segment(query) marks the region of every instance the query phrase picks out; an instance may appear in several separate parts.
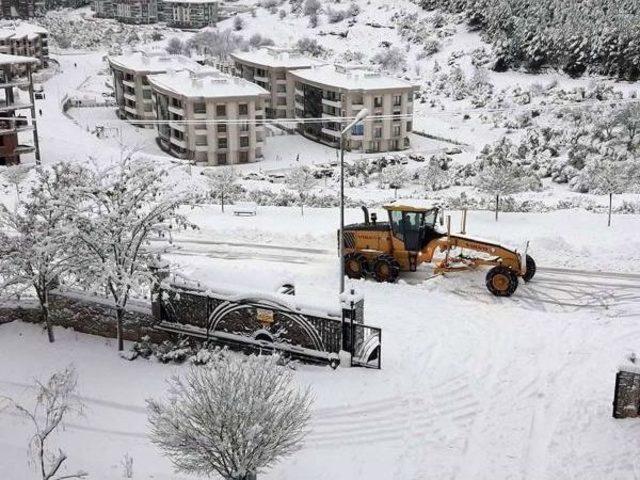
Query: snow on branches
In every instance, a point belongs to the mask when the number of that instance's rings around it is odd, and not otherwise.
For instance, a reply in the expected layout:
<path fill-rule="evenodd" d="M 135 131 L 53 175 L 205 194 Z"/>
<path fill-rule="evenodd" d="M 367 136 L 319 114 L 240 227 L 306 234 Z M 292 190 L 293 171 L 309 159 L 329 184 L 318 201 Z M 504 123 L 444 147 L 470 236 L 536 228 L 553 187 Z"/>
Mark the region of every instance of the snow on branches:
<path fill-rule="evenodd" d="M 217 473 L 227 480 L 250 479 L 261 470 L 270 467 L 281 458 L 300 450 L 310 417 L 311 396 L 309 390 L 301 390 L 295 387 L 291 370 L 278 365 L 278 357 L 244 356 L 226 353 L 219 360 L 206 367 L 193 367 L 182 377 L 174 376 L 170 382 L 169 397 L 165 400 L 147 400 L 152 441 L 169 457 L 179 472 L 207 476 Z"/>

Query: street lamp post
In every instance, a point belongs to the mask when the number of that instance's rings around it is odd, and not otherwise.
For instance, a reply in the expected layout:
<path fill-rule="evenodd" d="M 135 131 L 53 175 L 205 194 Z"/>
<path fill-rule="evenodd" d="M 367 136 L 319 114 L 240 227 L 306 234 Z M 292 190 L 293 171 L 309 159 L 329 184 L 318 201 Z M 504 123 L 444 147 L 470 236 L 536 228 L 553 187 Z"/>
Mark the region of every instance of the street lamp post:
<path fill-rule="evenodd" d="M 343 237 L 344 225 L 344 159 L 345 139 L 352 127 L 368 116 L 369 113 L 367 109 L 361 109 L 353 121 L 342 130 L 340 136 L 340 219 L 339 242 L 340 268 L 340 295 L 344 292 L 345 288 L 344 273 L 345 268 L 344 251 L 344 241 Z"/>

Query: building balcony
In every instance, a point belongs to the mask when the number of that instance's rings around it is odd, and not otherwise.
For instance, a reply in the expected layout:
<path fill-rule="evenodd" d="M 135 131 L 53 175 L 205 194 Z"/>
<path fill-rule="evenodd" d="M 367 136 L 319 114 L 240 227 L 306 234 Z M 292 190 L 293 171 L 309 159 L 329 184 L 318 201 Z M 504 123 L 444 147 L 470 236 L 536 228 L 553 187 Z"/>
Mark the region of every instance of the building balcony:
<path fill-rule="evenodd" d="M 133 115 L 137 115 L 137 110 L 135 106 L 124 105 L 124 111 Z"/>
<path fill-rule="evenodd" d="M 340 131 L 338 131 L 326 128 L 322 128 L 322 133 L 324 133 L 324 134 L 338 138 L 340 137 Z"/>
<path fill-rule="evenodd" d="M 183 148 L 187 148 L 187 142 L 184 140 L 177 139 L 176 137 L 171 137 L 170 140 L 171 143 L 179 147 Z"/>
<path fill-rule="evenodd" d="M 136 89 L 135 88 L 135 82 L 133 81 L 127 80 L 123 80 L 122 83 L 123 85 L 128 87 Z"/>
<path fill-rule="evenodd" d="M 209 150 L 209 146 L 205 144 L 206 145 L 196 145 L 195 147 L 195 151 L 198 152 L 206 152 Z"/>
<path fill-rule="evenodd" d="M 355 116 L 357 113 L 357 111 L 362 110 L 364 107 L 364 105 L 361 101 L 360 103 L 352 103 L 351 105 Z"/>
<path fill-rule="evenodd" d="M 337 108 L 341 108 L 341 101 L 339 100 L 332 100 L 324 98 L 322 100 L 322 104 L 324 105 L 331 106 Z"/>
<path fill-rule="evenodd" d="M 264 76 L 254 75 L 254 81 L 257 82 L 269 83 L 269 77 Z"/>
<path fill-rule="evenodd" d="M 34 151 L 35 151 L 35 146 L 31 145 L 17 145 L 13 150 L 13 154 L 19 155 L 24 154 L 30 153 Z"/>
<path fill-rule="evenodd" d="M 198 135 L 206 135 L 208 131 L 206 125 L 195 125 L 194 128 L 195 133 Z"/>
<path fill-rule="evenodd" d="M 184 109 L 181 107 L 176 107 L 171 105 L 169 106 L 168 107 L 168 111 L 172 113 L 177 115 L 184 116 Z"/>
<path fill-rule="evenodd" d="M 200 120 L 204 120 L 208 117 L 207 116 L 206 112 L 197 112 L 199 113 L 194 112 L 193 115 L 193 119 Z"/>
<path fill-rule="evenodd" d="M 185 132 L 186 130 L 186 126 L 185 124 L 172 121 L 169 122 L 169 127 L 173 129 L 177 130 L 181 132 Z"/>
<path fill-rule="evenodd" d="M 124 93 L 123 96 L 126 99 L 131 101 L 136 102 L 136 98 L 135 94 L 129 93 Z"/>
<path fill-rule="evenodd" d="M 18 102 L 7 104 L 6 101 L 0 101 L 0 112 L 4 112 L 13 111 L 21 109 L 27 109 L 32 107 L 32 103 L 26 103 Z"/>
<path fill-rule="evenodd" d="M 304 108 L 303 104 L 300 103 L 296 101 L 295 103 L 294 101 L 294 108 L 298 110 L 304 110 Z"/>
<path fill-rule="evenodd" d="M 0 88 L 10 88 L 17 87 L 15 88 L 24 87 L 28 87 L 29 83 L 30 82 L 26 79 L 16 79 L 9 82 L 4 82 L 0 81 Z"/>
<path fill-rule="evenodd" d="M 295 88 L 295 95 L 297 95 L 301 97 L 304 97 L 304 92 L 301 90 L 297 88 Z"/>
<path fill-rule="evenodd" d="M 0 129 L 0 136 L 10 135 L 14 135 L 23 132 L 30 131 L 34 130 L 32 125 L 24 125 L 26 126 L 22 126 L 15 128 L 4 128 Z"/>
<path fill-rule="evenodd" d="M 331 119 L 340 118 L 340 115 L 323 112 L 322 114 L 322 118 L 326 118 Z"/>

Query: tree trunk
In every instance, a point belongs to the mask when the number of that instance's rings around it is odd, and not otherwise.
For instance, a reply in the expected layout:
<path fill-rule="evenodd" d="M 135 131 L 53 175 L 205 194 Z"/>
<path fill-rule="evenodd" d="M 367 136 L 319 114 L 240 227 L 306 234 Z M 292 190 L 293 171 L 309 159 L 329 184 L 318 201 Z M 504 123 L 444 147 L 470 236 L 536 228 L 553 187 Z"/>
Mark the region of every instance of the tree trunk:
<path fill-rule="evenodd" d="M 55 339 L 53 329 L 50 321 L 49 312 L 49 299 L 48 290 L 45 288 L 43 295 L 44 300 L 41 306 L 42 312 L 42 316 L 47 332 L 48 338 L 50 343 L 54 343 Z"/>
<path fill-rule="evenodd" d="M 117 325 L 117 335 L 118 351 L 124 351 L 123 334 L 123 325 L 124 309 L 121 307 L 117 307 L 116 311 Z"/>
<path fill-rule="evenodd" d="M 496 198 L 495 213 L 495 220 L 498 221 L 499 203 L 499 194 L 496 194 Z"/>
<path fill-rule="evenodd" d="M 224 214 L 224 193 L 221 193 L 221 209 Z"/>
<path fill-rule="evenodd" d="M 608 220 L 608 227 L 612 226 L 611 225 L 612 213 L 612 201 L 613 193 L 609 193 L 609 201 Z"/>

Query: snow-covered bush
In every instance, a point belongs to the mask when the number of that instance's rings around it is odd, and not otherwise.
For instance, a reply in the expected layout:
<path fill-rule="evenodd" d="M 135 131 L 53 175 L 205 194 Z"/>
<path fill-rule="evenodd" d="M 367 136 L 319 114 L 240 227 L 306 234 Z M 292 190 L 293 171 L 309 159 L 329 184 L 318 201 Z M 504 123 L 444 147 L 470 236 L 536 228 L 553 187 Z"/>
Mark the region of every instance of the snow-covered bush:
<path fill-rule="evenodd" d="M 195 49 L 197 53 L 215 57 L 221 60 L 226 60 L 232 52 L 245 47 L 245 42 L 242 36 L 233 32 L 231 29 L 220 30 L 214 29 L 205 29 L 195 34 L 189 39 L 188 44 L 189 48 Z"/>
<path fill-rule="evenodd" d="M 322 6 L 321 2 L 318 0 L 305 0 L 303 7 L 303 14 L 307 16 L 313 15 L 317 15 L 320 13 Z"/>
<path fill-rule="evenodd" d="M 395 72 L 404 69 L 406 65 L 406 55 L 399 47 L 390 47 L 378 51 L 371 59 L 372 63 L 379 65 L 384 71 Z"/>
<path fill-rule="evenodd" d="M 419 169 L 418 174 L 418 179 L 421 185 L 428 191 L 434 191 L 446 188 L 450 186 L 450 180 L 449 173 L 441 164 L 438 158 L 434 156 L 429 161 L 427 165 Z"/>
<path fill-rule="evenodd" d="M 254 33 L 249 39 L 249 45 L 254 48 L 274 45 L 274 41 L 270 38 L 262 36 L 260 33 Z"/>
<path fill-rule="evenodd" d="M 319 57 L 325 55 L 326 51 L 319 43 L 315 38 L 303 37 L 296 42 L 296 49 L 302 53 L 310 55 L 314 57 Z"/>
<path fill-rule="evenodd" d="M 233 25 L 234 30 L 239 31 L 243 29 L 244 27 L 244 22 L 243 18 L 238 15 L 234 16 Z"/>
<path fill-rule="evenodd" d="M 185 45 L 183 41 L 176 37 L 174 37 L 169 40 L 165 49 L 169 54 L 175 55 L 182 54 L 185 49 Z"/>
<path fill-rule="evenodd" d="M 300 449 L 310 418 L 311 397 L 309 390 L 297 389 L 290 369 L 278 365 L 278 358 L 226 354 L 205 368 L 192 367 L 180 377 L 173 376 L 167 398 L 162 400 L 152 399 L 147 401 L 152 442 L 159 447 L 172 462 L 179 473 L 210 477 L 216 474 L 227 480 L 246 479 Z"/>
<path fill-rule="evenodd" d="M 403 165 L 391 165 L 382 170 L 378 178 L 380 187 L 394 188 L 395 189 L 401 188 L 407 184 L 410 180 L 411 176 L 407 170 Z"/>
<path fill-rule="evenodd" d="M 308 24 L 310 28 L 317 28 L 319 24 L 319 16 L 315 13 L 311 13 L 313 14 L 309 15 L 309 24 Z"/>
<path fill-rule="evenodd" d="M 287 15 L 287 14 L 286 10 L 282 9 L 281 8 L 278 15 L 280 20 L 284 19 Z"/>

